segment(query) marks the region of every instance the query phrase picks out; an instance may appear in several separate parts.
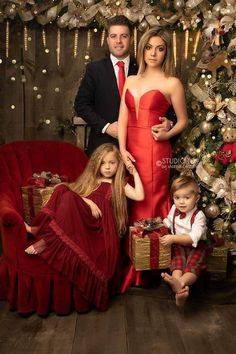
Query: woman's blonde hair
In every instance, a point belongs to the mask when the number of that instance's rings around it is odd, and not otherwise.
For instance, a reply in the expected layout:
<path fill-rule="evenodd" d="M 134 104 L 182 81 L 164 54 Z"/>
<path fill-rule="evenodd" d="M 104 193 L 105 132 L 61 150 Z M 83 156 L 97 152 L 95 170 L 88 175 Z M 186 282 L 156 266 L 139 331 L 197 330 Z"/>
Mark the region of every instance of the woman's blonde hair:
<path fill-rule="evenodd" d="M 128 219 L 127 210 L 127 202 L 124 189 L 125 185 L 125 172 L 126 174 L 125 166 L 120 153 L 117 147 L 112 144 L 108 143 L 100 146 L 95 150 L 91 156 L 89 161 L 84 171 L 77 180 L 69 185 L 70 189 L 78 194 L 82 197 L 87 197 L 94 191 L 98 188 L 101 183 L 101 180 L 103 177 L 100 172 L 101 164 L 104 158 L 108 153 L 113 152 L 118 162 L 117 170 L 112 180 L 112 200 L 114 215 L 116 221 L 117 229 L 120 236 L 125 232 Z"/>
<path fill-rule="evenodd" d="M 166 75 L 166 76 L 170 76 L 174 75 L 173 61 L 172 50 L 172 43 L 170 33 L 166 30 L 162 28 L 158 27 L 153 27 L 143 34 L 139 42 L 138 47 L 137 59 L 139 67 L 138 74 L 142 74 L 145 71 L 146 65 L 144 58 L 144 54 L 146 46 L 151 38 L 154 37 L 159 37 L 165 42 L 166 48 L 166 53 L 165 58 L 162 65 L 162 68 Z"/>

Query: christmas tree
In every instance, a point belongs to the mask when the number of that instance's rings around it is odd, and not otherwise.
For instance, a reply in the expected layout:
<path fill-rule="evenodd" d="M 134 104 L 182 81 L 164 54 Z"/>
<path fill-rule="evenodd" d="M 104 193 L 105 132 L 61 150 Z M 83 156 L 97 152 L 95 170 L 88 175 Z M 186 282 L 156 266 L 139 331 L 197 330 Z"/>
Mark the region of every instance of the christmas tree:
<path fill-rule="evenodd" d="M 176 151 L 176 156 L 185 156 L 179 169 L 183 173 L 193 173 L 201 185 L 201 207 L 208 219 L 209 238 L 219 245 L 225 241 L 233 245 L 236 237 L 236 115 L 236 29 L 225 30 L 225 26 L 219 23 L 220 16 L 209 24 L 202 32 L 204 43 L 200 59 L 193 71 L 189 76 L 189 92 L 187 97 L 190 122 L 189 128 L 179 142 Z"/>

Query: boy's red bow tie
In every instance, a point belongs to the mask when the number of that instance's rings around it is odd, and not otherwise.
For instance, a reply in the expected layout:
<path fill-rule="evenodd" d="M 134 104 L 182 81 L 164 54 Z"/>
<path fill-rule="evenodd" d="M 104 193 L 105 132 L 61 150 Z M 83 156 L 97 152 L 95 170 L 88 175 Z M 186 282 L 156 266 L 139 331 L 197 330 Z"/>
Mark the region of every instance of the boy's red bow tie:
<path fill-rule="evenodd" d="M 186 217 L 186 213 L 184 212 L 179 211 L 181 210 L 176 209 L 176 215 L 180 217 L 180 219 L 182 219 Z"/>

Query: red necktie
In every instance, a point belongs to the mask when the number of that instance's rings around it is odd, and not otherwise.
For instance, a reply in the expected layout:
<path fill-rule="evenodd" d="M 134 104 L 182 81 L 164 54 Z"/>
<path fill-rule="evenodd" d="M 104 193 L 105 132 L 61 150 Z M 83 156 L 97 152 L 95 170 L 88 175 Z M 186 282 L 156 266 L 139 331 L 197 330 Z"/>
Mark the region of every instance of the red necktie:
<path fill-rule="evenodd" d="M 126 78 L 124 68 L 124 62 L 122 61 L 118 61 L 117 64 L 119 68 L 118 73 L 118 86 L 120 95 L 121 97 L 122 93 L 124 85 Z"/>

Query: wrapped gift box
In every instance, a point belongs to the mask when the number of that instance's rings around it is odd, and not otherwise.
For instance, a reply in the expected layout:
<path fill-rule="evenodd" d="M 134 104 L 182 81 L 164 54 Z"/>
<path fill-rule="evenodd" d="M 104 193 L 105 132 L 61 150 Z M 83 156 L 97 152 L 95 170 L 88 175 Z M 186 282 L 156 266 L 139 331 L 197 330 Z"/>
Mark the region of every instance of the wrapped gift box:
<path fill-rule="evenodd" d="M 228 252 L 229 248 L 228 245 L 224 245 L 219 247 L 214 247 L 212 252 L 210 256 L 208 257 L 207 262 L 207 271 L 209 271 L 211 273 L 221 273 L 223 276 L 224 274 L 226 275 L 227 270 Z"/>
<path fill-rule="evenodd" d="M 56 185 L 62 182 L 69 182 L 68 176 L 63 176 L 49 172 L 43 171 L 39 173 L 34 173 L 27 181 L 27 185 L 22 187 L 22 196 L 24 212 L 25 220 L 29 225 L 34 217 L 42 207 L 46 204 L 50 197 Z"/>
<path fill-rule="evenodd" d="M 25 221 L 29 224 L 30 224 L 33 218 L 37 213 L 47 202 L 52 194 L 55 187 L 55 185 L 53 186 L 42 187 L 42 188 L 29 185 L 30 186 L 25 186 L 21 188 L 22 190 L 22 196 L 24 212 Z"/>
<path fill-rule="evenodd" d="M 160 269 L 164 269 L 169 267 L 171 262 L 171 246 L 165 246 L 160 243 L 160 237 L 164 235 L 169 233 L 167 228 L 162 226 L 158 229 L 151 231 L 146 231 L 140 232 L 139 228 L 135 227 L 130 227 L 129 238 L 129 255 L 131 259 L 135 269 L 139 271 L 141 270 Z"/>

